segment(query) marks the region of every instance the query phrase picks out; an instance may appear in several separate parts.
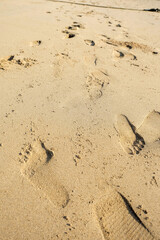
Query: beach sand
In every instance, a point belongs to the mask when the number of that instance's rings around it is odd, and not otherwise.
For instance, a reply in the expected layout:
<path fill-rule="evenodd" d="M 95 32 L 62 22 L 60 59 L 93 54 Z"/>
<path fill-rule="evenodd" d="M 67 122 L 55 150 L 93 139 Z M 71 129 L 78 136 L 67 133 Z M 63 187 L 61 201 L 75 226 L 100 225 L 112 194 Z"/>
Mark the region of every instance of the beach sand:
<path fill-rule="evenodd" d="M 0 239 L 5 240 L 133 240 L 141 240 L 160 239 L 160 112 L 160 30 L 160 13 L 156 12 L 143 11 L 143 9 L 160 8 L 160 2 L 155 0 L 131 1 L 118 0 L 108 1 L 77 1 L 83 5 L 58 2 L 39 0 L 6 0 L 0 2 L 0 26 L 1 30 L 0 45 L 0 184 Z M 86 3 L 103 7 L 87 6 Z M 102 6 L 109 6 L 113 8 L 106 8 Z"/>

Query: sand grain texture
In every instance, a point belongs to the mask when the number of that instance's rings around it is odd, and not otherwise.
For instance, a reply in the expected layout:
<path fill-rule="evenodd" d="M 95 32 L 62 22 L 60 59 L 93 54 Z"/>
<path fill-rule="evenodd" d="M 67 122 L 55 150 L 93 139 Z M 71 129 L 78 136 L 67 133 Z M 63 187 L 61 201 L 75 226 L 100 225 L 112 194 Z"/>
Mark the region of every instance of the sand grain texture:
<path fill-rule="evenodd" d="M 0 211 L 0 239 L 5 240 L 101 240 L 146 239 L 160 239 L 160 139 L 160 67 L 160 49 L 159 45 L 160 33 L 160 14 L 156 12 L 141 11 L 141 9 L 160 8 L 160 2 L 156 0 L 142 0 L 85 1 L 79 0 L 80 4 L 70 4 L 70 1 L 64 2 L 40 0 L 6 0 L 0 2 L 0 27 L 1 31 L 0 44 Z M 135 214 L 142 223 L 140 223 L 133 217 L 120 194 L 125 196 L 134 209 Z M 107 193 L 109 186 L 117 192 Z M 95 206 L 97 211 L 92 213 Z"/>

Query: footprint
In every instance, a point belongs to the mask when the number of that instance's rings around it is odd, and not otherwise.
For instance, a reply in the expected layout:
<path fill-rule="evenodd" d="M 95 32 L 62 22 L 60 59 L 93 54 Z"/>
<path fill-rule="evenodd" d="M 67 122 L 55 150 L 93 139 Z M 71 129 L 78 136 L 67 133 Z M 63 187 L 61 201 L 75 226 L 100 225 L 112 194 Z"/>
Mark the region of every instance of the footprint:
<path fill-rule="evenodd" d="M 26 68 L 30 67 L 31 66 L 37 62 L 37 60 L 29 58 L 17 58 L 16 60 L 16 57 L 13 61 L 14 64 L 17 64 L 22 66 Z"/>
<path fill-rule="evenodd" d="M 107 71 L 103 69 L 98 69 L 100 70 L 95 70 L 94 72 L 90 73 L 88 77 L 87 78 L 86 84 L 87 90 L 89 94 L 89 97 L 92 99 L 97 99 L 101 97 L 103 93 L 103 89 L 106 84 L 109 84 L 109 77 Z"/>
<path fill-rule="evenodd" d="M 77 30 L 78 28 L 74 26 L 70 26 L 66 28 L 69 30 Z"/>
<path fill-rule="evenodd" d="M 41 40 L 37 40 L 35 41 L 31 41 L 29 45 L 32 47 L 38 46 L 43 42 Z"/>
<path fill-rule="evenodd" d="M 95 44 L 96 43 L 92 40 L 86 40 L 88 39 L 84 40 L 84 42 L 87 44 L 85 45 L 94 46 Z"/>
<path fill-rule="evenodd" d="M 71 68 L 75 66 L 76 60 L 70 58 L 69 54 L 67 53 L 66 53 L 60 52 L 62 53 L 58 53 L 54 56 L 53 69 L 53 73 L 55 78 L 62 78 L 64 75 L 66 69 Z"/>
<path fill-rule="evenodd" d="M 113 54 L 112 54 L 114 58 L 126 58 L 130 60 L 136 60 L 137 59 L 136 56 L 129 52 L 122 50 L 115 50 L 117 49 L 113 50 Z"/>
<path fill-rule="evenodd" d="M 101 35 L 102 39 L 100 40 L 104 42 L 107 44 L 112 45 L 118 47 L 126 47 L 128 49 L 136 49 L 134 48 L 142 50 L 144 52 L 153 52 L 153 49 L 150 47 L 144 44 L 142 44 L 130 41 L 121 41 L 113 39 L 105 35 Z"/>
<path fill-rule="evenodd" d="M 125 115 L 119 115 L 117 118 L 116 128 L 118 132 L 120 138 L 120 142 L 122 147 L 128 154 L 132 154 L 132 155 L 136 153 L 137 154 L 141 151 L 145 144 L 144 139 L 136 132 L 136 128 L 131 124 Z"/>
<path fill-rule="evenodd" d="M 160 140 L 160 113 L 156 111 L 152 111 L 152 112 L 148 114 L 146 118 L 144 120 L 142 124 L 138 129 L 138 133 L 144 137 L 146 143 L 152 143 L 158 140 Z"/>
<path fill-rule="evenodd" d="M 87 53 L 87 55 L 86 53 L 83 59 L 84 61 L 87 65 L 91 65 L 96 66 L 97 64 L 98 59 L 96 55 L 93 54 L 93 55 Z"/>
<path fill-rule="evenodd" d="M 81 24 L 77 22 L 72 22 L 74 23 L 70 26 L 65 28 L 68 29 L 66 30 L 61 31 L 66 34 L 65 38 L 74 38 L 76 35 L 76 33 L 74 33 L 67 30 L 72 30 L 71 31 L 73 30 L 84 29 L 84 26 Z"/>
<path fill-rule="evenodd" d="M 63 30 L 65 31 L 61 31 L 66 34 L 65 38 L 73 38 L 77 35 L 74 33 L 72 33 L 66 30 Z"/>
<path fill-rule="evenodd" d="M 153 240 L 154 238 L 138 217 L 134 212 L 127 200 L 120 194 L 118 192 L 111 188 L 109 188 L 106 193 L 106 195 L 99 200 L 94 206 L 94 211 L 96 215 L 96 217 L 101 228 L 103 235 L 106 240 Z"/>
<path fill-rule="evenodd" d="M 14 59 L 14 55 L 9 55 L 11 56 L 7 56 L 0 59 L 0 70 L 4 70 L 8 69 L 9 65 L 13 62 L 12 60 Z"/>
<path fill-rule="evenodd" d="M 66 38 L 71 38 L 75 37 L 75 34 L 71 33 L 68 33 L 66 36 Z"/>
<path fill-rule="evenodd" d="M 50 164 L 53 157 L 53 152 L 47 149 L 42 141 L 38 140 L 31 145 L 27 146 L 23 155 L 23 160 L 21 157 L 21 162 L 23 162 L 23 167 L 22 165 L 21 171 L 22 175 L 29 181 L 37 188 L 41 190 L 46 196 L 55 206 L 64 208 L 67 204 L 69 200 L 69 196 L 67 191 L 58 181 L 54 175 L 54 170 Z"/>
<path fill-rule="evenodd" d="M 72 22 L 74 23 L 70 26 L 66 28 L 69 30 L 73 30 L 84 29 L 84 26 L 81 24 L 77 22 Z"/>
<path fill-rule="evenodd" d="M 119 24 L 117 24 L 116 27 L 121 27 L 121 25 Z"/>
<path fill-rule="evenodd" d="M 0 59 L 0 69 L 2 70 L 6 70 L 12 65 L 17 64 L 15 65 L 20 65 L 26 68 L 30 67 L 31 66 L 37 62 L 37 60 L 29 58 L 25 58 L 19 57 L 21 58 L 14 56 L 16 55 L 11 55 Z"/>

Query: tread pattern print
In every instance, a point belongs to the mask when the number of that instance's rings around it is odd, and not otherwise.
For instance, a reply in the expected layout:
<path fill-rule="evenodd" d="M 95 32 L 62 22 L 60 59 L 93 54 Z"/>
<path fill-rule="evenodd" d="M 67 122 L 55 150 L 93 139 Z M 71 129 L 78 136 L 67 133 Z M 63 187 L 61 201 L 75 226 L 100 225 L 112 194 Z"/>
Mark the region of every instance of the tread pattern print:
<path fill-rule="evenodd" d="M 107 190 L 107 194 L 96 204 L 95 204 L 94 208 L 96 215 L 98 221 L 102 231 L 105 239 L 108 240 L 142 240 L 153 240 L 154 238 L 148 230 L 133 211 L 128 202 L 117 192 L 111 188 Z"/>

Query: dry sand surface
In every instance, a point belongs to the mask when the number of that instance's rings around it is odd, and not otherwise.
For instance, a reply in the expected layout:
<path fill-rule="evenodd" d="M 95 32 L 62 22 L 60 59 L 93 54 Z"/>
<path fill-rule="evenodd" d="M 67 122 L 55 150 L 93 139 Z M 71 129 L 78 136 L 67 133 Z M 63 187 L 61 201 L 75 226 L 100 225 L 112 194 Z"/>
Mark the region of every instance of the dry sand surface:
<path fill-rule="evenodd" d="M 111 1 L 105 0 L 96 1 L 90 0 L 79 1 L 82 5 L 58 2 L 39 0 L 0 0 L 0 27 L 1 31 L 0 44 L 0 219 L 0 240 L 143 240 L 160 239 L 160 30 L 160 13 L 140 10 L 152 8 L 160 8 L 160 1 L 156 0 L 115 0 Z M 87 6 L 86 3 L 92 5 L 117 7 L 121 9 Z"/>

